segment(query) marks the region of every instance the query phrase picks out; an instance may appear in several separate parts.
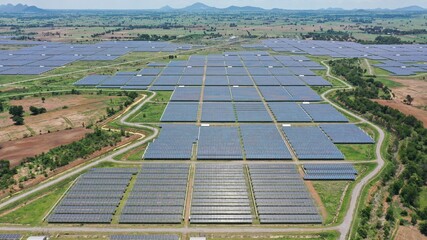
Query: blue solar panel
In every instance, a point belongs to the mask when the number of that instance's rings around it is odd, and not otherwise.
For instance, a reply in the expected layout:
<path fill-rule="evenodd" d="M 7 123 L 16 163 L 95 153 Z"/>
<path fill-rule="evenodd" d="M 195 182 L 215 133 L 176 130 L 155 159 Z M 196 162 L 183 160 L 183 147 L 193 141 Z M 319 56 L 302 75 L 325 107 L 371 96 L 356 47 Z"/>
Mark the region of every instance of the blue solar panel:
<path fill-rule="evenodd" d="M 204 122 L 235 122 L 236 120 L 234 112 L 233 105 L 231 102 L 204 102 L 202 106 L 202 116 L 201 121 Z"/>
<path fill-rule="evenodd" d="M 210 86 L 208 85 L 215 86 L 225 86 L 229 85 L 228 79 L 227 76 L 223 75 L 225 76 L 206 76 L 205 83 L 206 86 Z"/>
<path fill-rule="evenodd" d="M 263 96 L 266 101 L 292 101 L 293 99 L 291 95 L 282 87 L 278 86 L 260 86 L 259 89 Z"/>
<path fill-rule="evenodd" d="M 335 160 L 344 159 L 344 156 L 339 150 L 325 134 L 317 127 L 284 127 L 283 129 L 290 143 L 298 158 L 302 160 L 311 160 L 316 159 L 320 160 L 325 159 Z"/>
<path fill-rule="evenodd" d="M 201 92 L 201 87 L 177 87 L 174 91 L 171 98 L 171 101 L 198 101 L 200 100 Z"/>
<path fill-rule="evenodd" d="M 310 116 L 315 122 L 348 122 L 348 119 L 335 109 L 335 108 L 328 104 L 303 104 L 302 107 Z"/>
<path fill-rule="evenodd" d="M 261 160 L 279 160 L 292 159 L 291 155 L 277 129 L 274 125 L 242 125 L 240 127 L 243 140 L 244 148 L 246 156 L 246 159 L 250 160 L 254 159 Z"/>
<path fill-rule="evenodd" d="M 208 86 L 204 88 L 204 101 L 231 101 L 231 96 L 229 87 L 221 86 Z"/>
<path fill-rule="evenodd" d="M 169 102 L 161 118 L 161 122 L 195 122 L 197 121 L 197 117 L 198 109 L 199 104 L 194 102 Z"/>
<path fill-rule="evenodd" d="M 242 150 L 240 143 L 238 131 L 237 127 L 201 127 L 198 145 L 197 154 L 198 159 L 203 160 L 224 160 L 239 159 L 243 159 Z"/>
<path fill-rule="evenodd" d="M 238 102 L 243 101 L 247 102 L 256 101 L 261 101 L 261 98 L 257 91 L 254 87 L 232 87 L 231 89 L 233 101 L 237 101 Z"/>
<path fill-rule="evenodd" d="M 322 99 L 317 93 L 310 88 L 305 86 L 286 86 L 285 88 L 292 97 L 294 101 L 321 101 Z"/>
<path fill-rule="evenodd" d="M 236 102 L 234 104 L 238 121 L 241 122 L 272 122 L 272 120 L 270 116 L 263 103 L 259 102 Z"/>
<path fill-rule="evenodd" d="M 301 108 L 299 104 L 294 103 L 282 102 L 269 102 L 268 104 L 274 115 L 277 121 L 282 122 L 311 122 L 312 120 L 310 116 Z"/>
<path fill-rule="evenodd" d="M 322 124 L 320 126 L 325 133 L 331 138 L 334 143 L 353 144 L 369 144 L 374 143 L 374 140 L 362 130 L 354 124 Z"/>
<path fill-rule="evenodd" d="M 198 127 L 191 125 L 163 125 L 159 136 L 156 140 L 150 143 L 144 155 L 144 159 L 156 159 L 160 160 L 169 159 L 191 159 L 193 147 L 193 143 L 196 141 L 198 134 Z"/>
<path fill-rule="evenodd" d="M 94 86 L 98 85 L 103 81 L 109 77 L 108 75 L 90 75 L 80 80 L 75 83 L 74 84 L 74 85 L 79 86 Z"/>

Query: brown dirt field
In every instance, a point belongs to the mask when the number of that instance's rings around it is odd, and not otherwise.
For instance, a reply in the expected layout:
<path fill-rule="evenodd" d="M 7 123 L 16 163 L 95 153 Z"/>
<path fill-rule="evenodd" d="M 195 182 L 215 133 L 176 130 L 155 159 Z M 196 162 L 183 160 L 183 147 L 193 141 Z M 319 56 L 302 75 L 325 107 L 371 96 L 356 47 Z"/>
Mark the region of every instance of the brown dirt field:
<path fill-rule="evenodd" d="M 30 115 L 24 116 L 25 120 L 25 126 L 15 126 L 10 118 L 9 113 L 4 113 L 0 114 L 0 143 L 23 138 L 25 136 L 31 136 L 48 133 L 48 131 L 52 132 L 69 128 L 81 127 L 84 122 L 87 126 L 91 122 L 95 122 L 103 115 L 105 115 L 105 110 L 108 100 L 118 98 L 113 96 L 85 95 L 62 95 L 64 96 L 47 97 L 45 103 L 42 103 L 41 98 L 34 98 L 34 97 L 11 101 L 9 105 L 22 105 L 28 115 L 30 106 L 43 107 L 47 109 L 47 113 L 34 116 Z M 68 107 L 67 109 L 63 109 L 64 105 Z"/>
<path fill-rule="evenodd" d="M 393 92 L 398 100 L 403 101 L 406 97 L 407 95 L 411 95 L 414 99 L 412 105 L 416 107 L 423 107 L 427 106 L 427 81 L 423 80 L 413 79 L 390 78 L 390 80 L 397 82 L 403 85 L 402 87 L 392 88 Z"/>
<path fill-rule="evenodd" d="M 382 105 L 390 107 L 398 110 L 407 115 L 412 115 L 419 120 L 423 122 L 424 126 L 427 127 L 427 111 L 422 110 L 405 104 L 401 102 L 398 100 L 373 100 L 376 102 Z"/>
<path fill-rule="evenodd" d="M 118 147 L 125 145 L 138 139 L 140 137 L 137 135 L 132 135 L 128 138 L 123 138 L 121 142 L 116 145 L 118 146 L 107 147 L 95 152 L 85 159 L 78 159 L 72 162 L 65 166 L 56 169 L 47 173 L 48 175 L 47 177 L 40 175 L 36 176 L 36 178 L 23 182 L 24 189 L 26 189 L 37 185 L 41 182 L 53 176 L 55 176 L 66 171 L 86 162 L 91 160 L 104 154 Z M 11 189 L 8 189 L 0 192 L 0 199 L 1 199 L 9 195 Z M 22 190 L 17 184 L 12 187 L 14 193 Z M 20 177 L 16 174 L 15 178 L 17 181 Z"/>
<path fill-rule="evenodd" d="M 395 239 L 396 240 L 427 240 L 427 237 L 421 234 L 419 230 L 415 227 L 411 226 L 399 226 Z"/>
<path fill-rule="evenodd" d="M 47 134 L 40 135 L 28 138 L 21 139 L 7 142 L 0 144 L 0 155 L 2 159 L 6 159 L 10 161 L 12 167 L 19 165 L 22 160 L 27 157 L 32 157 L 48 151 L 53 148 L 63 145 L 69 144 L 75 141 L 82 139 L 85 135 L 87 133 L 93 132 L 93 130 L 84 128 L 77 128 L 69 130 L 65 130 Z"/>

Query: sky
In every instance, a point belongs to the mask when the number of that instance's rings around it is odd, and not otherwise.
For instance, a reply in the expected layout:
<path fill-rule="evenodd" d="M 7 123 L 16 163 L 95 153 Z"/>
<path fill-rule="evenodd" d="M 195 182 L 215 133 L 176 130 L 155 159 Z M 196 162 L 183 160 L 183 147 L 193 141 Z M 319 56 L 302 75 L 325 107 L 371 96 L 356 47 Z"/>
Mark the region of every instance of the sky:
<path fill-rule="evenodd" d="M 168 5 L 177 8 L 188 6 L 196 2 L 202 2 L 208 5 L 218 7 L 227 7 L 231 5 L 242 6 L 255 6 L 269 9 L 273 8 L 292 9 L 314 9 L 327 8 L 331 7 L 348 9 L 361 8 L 365 9 L 372 8 L 395 8 L 404 7 L 412 5 L 416 5 L 427 8 L 427 0 L 199 0 L 158 0 L 154 1 L 144 0 L 0 0 L 0 4 L 5 4 L 10 3 L 15 4 L 19 3 L 31 5 L 35 5 L 41 8 L 50 9 L 153 9 L 162 7 Z"/>

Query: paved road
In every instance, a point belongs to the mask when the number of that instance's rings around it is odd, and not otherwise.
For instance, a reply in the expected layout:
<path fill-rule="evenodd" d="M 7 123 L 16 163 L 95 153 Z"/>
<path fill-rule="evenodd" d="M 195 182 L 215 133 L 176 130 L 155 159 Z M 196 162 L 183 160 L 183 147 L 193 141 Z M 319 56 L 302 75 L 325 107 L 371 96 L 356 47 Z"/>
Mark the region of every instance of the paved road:
<path fill-rule="evenodd" d="M 376 160 L 378 164 L 376 168 L 370 173 L 361 180 L 354 188 L 351 196 L 349 209 L 344 218 L 343 222 L 338 227 L 341 234 L 340 236 L 340 240 L 344 240 L 349 239 L 349 235 L 351 231 L 351 226 L 357 206 L 361 192 L 364 186 L 379 173 L 384 166 L 385 162 L 381 155 L 381 147 L 384 141 L 385 135 L 382 129 L 374 124 L 359 116 L 341 107 L 330 100 L 325 96 L 331 92 L 335 90 L 332 89 L 322 94 L 322 98 L 329 103 L 335 107 L 348 114 L 356 118 L 362 122 L 362 123 L 366 123 L 375 128 L 379 134 L 379 138 L 376 147 Z M 325 62 L 321 62 L 327 67 L 327 76 L 335 79 L 341 82 L 346 85 L 346 89 L 353 89 L 354 87 L 342 80 L 336 77 L 332 76 L 330 67 Z"/>
<path fill-rule="evenodd" d="M 180 233 L 184 234 L 193 233 L 275 233 L 298 232 L 302 233 L 323 231 L 330 230 L 336 230 L 340 232 L 340 240 L 347 240 L 350 232 L 353 219 L 362 189 L 367 183 L 379 173 L 384 165 L 384 161 L 381 155 L 381 149 L 384 139 L 384 133 L 381 128 L 358 116 L 330 101 L 325 95 L 337 89 L 331 89 L 321 95 L 323 99 L 342 111 L 358 119 L 363 123 L 366 123 L 372 126 L 378 131 L 379 135 L 378 143 L 376 149 L 376 153 L 378 165 L 374 170 L 366 176 L 355 186 L 351 196 L 349 209 L 344 218 L 344 222 L 339 225 L 331 227 L 316 226 L 311 228 L 305 227 L 295 227 L 285 228 L 270 226 L 237 226 L 223 227 L 219 226 L 203 227 L 169 227 L 161 228 L 157 227 L 137 228 L 129 228 L 110 226 L 106 229 L 105 227 L 59 226 L 34 227 L 18 226 L 4 226 L 0 227 L 0 231 L 18 231 L 41 232 L 93 232 L 130 233 Z M 0 208 L 6 206 L 31 194 L 49 187 L 96 165 L 104 161 L 114 161 L 114 157 L 131 149 L 154 139 L 158 133 L 158 129 L 135 123 L 131 123 L 125 122 L 129 117 L 140 109 L 143 105 L 154 97 L 155 93 L 146 99 L 135 108 L 124 115 L 120 122 L 123 124 L 134 127 L 144 127 L 152 130 L 154 134 L 139 142 L 127 146 L 105 157 L 96 160 L 82 167 L 73 169 L 66 173 L 29 191 L 14 197 L 0 204 Z M 347 83 L 331 75 L 329 66 L 322 62 L 327 68 L 327 76 L 335 79 L 346 85 L 346 89 L 352 89 L 353 87 Z"/>
<path fill-rule="evenodd" d="M 156 128 L 148 127 L 145 128 L 151 129 L 154 133 L 153 135 L 133 144 L 128 145 L 106 156 L 93 161 L 85 165 L 74 168 L 56 177 L 52 180 L 46 182 L 30 190 L 18 195 L 14 196 L 0 204 L 0 209 L 8 205 L 27 197 L 32 194 L 42 190 L 50 187 L 68 178 L 78 174 L 99 164 L 105 161 L 112 160 L 116 156 L 126 152 L 133 148 L 143 144 L 153 139 L 157 135 L 158 131 Z M 125 114 L 121 121 L 123 123 L 130 126 L 135 126 L 135 124 L 124 122 L 130 116 L 141 108 L 144 104 L 152 99 L 156 95 L 153 91 L 153 95 L 146 99 L 142 102 L 133 110 Z"/>

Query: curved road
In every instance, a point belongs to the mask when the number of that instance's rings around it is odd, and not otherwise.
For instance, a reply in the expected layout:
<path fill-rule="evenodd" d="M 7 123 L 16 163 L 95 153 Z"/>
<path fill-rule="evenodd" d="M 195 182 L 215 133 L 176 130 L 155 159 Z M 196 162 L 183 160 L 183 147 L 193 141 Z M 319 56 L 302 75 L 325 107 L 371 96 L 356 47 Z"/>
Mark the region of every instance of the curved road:
<path fill-rule="evenodd" d="M 62 226 L 30 227 L 22 226 L 1 226 L 0 230 L 5 231 L 20 231 L 43 232 L 55 231 L 58 232 L 90 232 L 133 233 L 181 233 L 185 234 L 192 233 L 275 233 L 296 232 L 300 233 L 315 232 L 330 230 L 340 231 L 340 240 L 347 240 L 351 230 L 351 226 L 361 192 L 364 186 L 380 172 L 385 163 L 381 155 L 381 147 L 383 143 L 385 135 L 381 128 L 334 103 L 326 97 L 327 94 L 338 89 L 353 89 L 353 86 L 342 80 L 333 76 L 330 72 L 330 67 L 324 62 L 321 63 L 327 67 L 327 76 L 343 83 L 347 87 L 330 89 L 321 95 L 324 100 L 347 114 L 360 120 L 361 123 L 366 123 L 375 128 L 379 134 L 378 142 L 376 146 L 377 166 L 374 170 L 362 179 L 354 188 L 351 196 L 349 208 L 345 216 L 343 221 L 340 225 L 329 227 L 316 226 L 312 227 L 296 227 L 284 228 L 268 226 L 253 226 L 207 227 L 191 227 L 187 228 L 181 227 L 166 227 L 130 228 L 109 226 L 108 229 L 100 227 Z M 153 131 L 152 135 L 142 140 L 120 149 L 107 156 L 101 158 L 81 167 L 73 169 L 48 182 L 19 195 L 15 196 L 0 204 L 0 208 L 4 207 L 28 196 L 36 192 L 47 188 L 94 166 L 105 161 L 114 161 L 113 157 L 121 154 L 133 148 L 146 143 L 157 137 L 158 129 L 140 124 L 136 123 L 129 123 L 125 121 L 133 114 L 140 110 L 142 106 L 153 98 L 156 94 L 154 91 L 153 94 L 133 109 L 125 114 L 120 120 L 122 124 L 133 127 L 141 127 L 149 129 Z"/>

